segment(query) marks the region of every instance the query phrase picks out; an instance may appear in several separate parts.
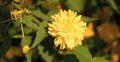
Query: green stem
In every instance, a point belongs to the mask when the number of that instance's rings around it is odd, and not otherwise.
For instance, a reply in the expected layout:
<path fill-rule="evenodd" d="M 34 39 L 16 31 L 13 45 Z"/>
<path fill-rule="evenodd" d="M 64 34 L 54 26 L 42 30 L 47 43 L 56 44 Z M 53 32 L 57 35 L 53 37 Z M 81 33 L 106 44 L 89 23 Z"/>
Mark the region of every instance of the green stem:
<path fill-rule="evenodd" d="M 24 31 L 22 23 L 21 22 L 21 26 L 22 36 L 24 39 Z"/>
<path fill-rule="evenodd" d="M 21 27 L 22 36 L 24 39 L 24 31 L 22 21 L 22 16 L 20 19 Z"/>
<path fill-rule="evenodd" d="M 30 15 L 30 16 L 33 20 L 33 21 L 39 25 L 40 25 L 40 21 L 36 18 L 34 16 Z"/>
<path fill-rule="evenodd" d="M 24 36 L 22 35 L 16 35 L 12 36 L 12 38 L 22 38 Z"/>
<path fill-rule="evenodd" d="M 11 21 L 13 19 L 7 19 L 9 20 L 0 21 L 0 24 L 6 23 Z"/>

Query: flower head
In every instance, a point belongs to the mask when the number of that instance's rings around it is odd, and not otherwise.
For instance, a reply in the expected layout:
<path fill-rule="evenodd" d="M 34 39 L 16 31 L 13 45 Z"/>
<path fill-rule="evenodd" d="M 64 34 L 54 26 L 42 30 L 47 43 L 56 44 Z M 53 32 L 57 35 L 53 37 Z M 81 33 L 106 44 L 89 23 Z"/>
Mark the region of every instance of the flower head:
<path fill-rule="evenodd" d="M 10 12 L 11 18 L 15 20 L 22 18 L 22 16 L 24 13 L 28 14 L 32 12 L 30 11 L 29 10 L 25 8 L 26 9 L 18 10 L 14 10 Z"/>
<path fill-rule="evenodd" d="M 52 23 L 49 23 L 49 26 L 48 31 L 49 29 L 48 33 L 54 37 L 55 37 L 54 43 L 56 47 L 59 46 L 60 46 L 60 49 L 65 49 L 65 48 L 69 49 L 73 49 L 75 46 L 83 44 L 82 43 L 83 38 L 86 28 L 86 23 L 81 19 L 81 15 L 78 15 L 77 17 L 77 13 L 73 11 L 69 10 L 68 11 L 64 10 L 65 11 L 61 10 L 59 10 L 61 11 L 57 14 L 51 16 L 52 20 Z"/>
<path fill-rule="evenodd" d="M 23 52 L 24 53 L 28 53 L 30 51 L 30 47 L 27 45 L 26 45 L 22 48 Z"/>
<path fill-rule="evenodd" d="M 10 12 L 11 16 L 11 18 L 16 20 L 20 18 L 21 18 L 23 11 L 24 10 L 21 10 L 17 11 L 19 10 L 15 10 Z"/>

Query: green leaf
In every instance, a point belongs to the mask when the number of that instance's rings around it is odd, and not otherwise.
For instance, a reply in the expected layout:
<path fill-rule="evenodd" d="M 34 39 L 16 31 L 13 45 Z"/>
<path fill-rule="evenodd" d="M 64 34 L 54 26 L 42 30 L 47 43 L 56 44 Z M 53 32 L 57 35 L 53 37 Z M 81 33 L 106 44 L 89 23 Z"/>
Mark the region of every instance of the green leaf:
<path fill-rule="evenodd" d="M 107 0 L 107 1 L 112 7 L 116 12 L 120 14 L 119 9 L 116 4 L 114 0 Z"/>
<path fill-rule="evenodd" d="M 29 34 L 33 32 L 33 29 L 32 29 L 28 27 L 23 27 L 24 31 L 25 34 Z"/>
<path fill-rule="evenodd" d="M 33 29 L 37 29 L 38 28 L 37 24 L 33 22 L 31 17 L 28 15 L 24 15 L 26 16 L 23 16 L 22 22 L 28 27 Z"/>
<path fill-rule="evenodd" d="M 49 20 L 51 18 L 47 17 L 49 16 L 43 13 L 42 12 L 40 9 L 35 9 L 37 10 L 32 10 L 32 15 L 42 19 L 45 20 Z"/>
<path fill-rule="evenodd" d="M 68 54 L 64 55 L 63 59 L 64 61 L 62 62 L 79 62 L 79 61 L 74 54 Z"/>
<path fill-rule="evenodd" d="M 32 46 L 30 47 L 32 48 L 36 47 L 47 35 L 45 28 L 46 26 L 47 28 L 47 22 L 45 21 L 43 21 L 39 27 L 39 29 L 37 30 L 35 39 Z"/>
<path fill-rule="evenodd" d="M 20 27 L 21 22 L 19 21 L 21 20 L 14 20 L 14 27 Z"/>
<path fill-rule="evenodd" d="M 35 39 L 31 48 L 33 48 L 37 46 L 47 35 L 47 34 L 45 29 L 48 25 L 46 20 L 44 20 L 40 25 L 36 33 L 36 35 Z"/>
<path fill-rule="evenodd" d="M 22 37 L 21 46 L 29 45 L 30 47 L 32 40 L 32 36 L 25 36 L 23 39 Z"/>
<path fill-rule="evenodd" d="M 49 10 L 48 15 L 50 16 L 56 14 L 58 12 L 57 8 L 52 8 L 54 9 Z"/>
<path fill-rule="evenodd" d="M 10 27 L 8 30 L 8 34 L 11 35 L 11 36 L 16 34 L 17 32 L 16 28 L 14 27 Z"/>
<path fill-rule="evenodd" d="M 58 3 L 60 1 L 58 0 L 47 0 L 47 2 L 52 3 Z"/>
<path fill-rule="evenodd" d="M 77 46 L 75 49 L 75 54 L 78 60 L 79 58 L 80 62 L 92 62 L 92 57 L 87 47 L 83 46 Z"/>
<path fill-rule="evenodd" d="M 48 23 L 47 20 L 43 20 L 39 27 L 39 29 L 40 29 L 48 27 Z"/>
<path fill-rule="evenodd" d="M 53 58 L 53 56 L 48 54 L 50 53 L 48 51 L 44 52 L 44 47 L 40 45 L 38 45 L 38 48 L 37 46 L 39 53 L 43 59 L 47 62 L 52 62 Z"/>
<path fill-rule="evenodd" d="M 67 0 L 66 3 L 67 7 L 71 9 L 79 12 L 83 11 L 85 2 L 87 0 L 74 0 L 76 1 L 72 0 Z"/>
<path fill-rule="evenodd" d="M 98 19 L 85 16 L 82 16 L 82 18 L 85 22 L 89 22 L 98 20 Z"/>
<path fill-rule="evenodd" d="M 2 44 L 0 46 L 0 59 L 2 56 L 3 58 L 6 52 L 7 52 L 11 45 L 11 43 L 10 39 L 5 39 L 7 40 L 4 40 Z"/>
<path fill-rule="evenodd" d="M 93 60 L 93 62 L 107 62 L 109 61 L 101 57 L 94 57 Z"/>
<path fill-rule="evenodd" d="M 21 7 L 23 6 L 14 2 L 10 3 L 18 9 L 20 10 L 24 9 Z"/>
<path fill-rule="evenodd" d="M 47 35 L 45 31 L 45 29 L 40 29 L 36 32 L 36 36 L 32 46 L 31 47 L 31 48 L 35 48 L 46 36 Z"/>
<path fill-rule="evenodd" d="M 29 53 L 25 54 L 25 56 L 27 60 L 27 62 L 32 62 L 32 50 L 30 50 Z"/>

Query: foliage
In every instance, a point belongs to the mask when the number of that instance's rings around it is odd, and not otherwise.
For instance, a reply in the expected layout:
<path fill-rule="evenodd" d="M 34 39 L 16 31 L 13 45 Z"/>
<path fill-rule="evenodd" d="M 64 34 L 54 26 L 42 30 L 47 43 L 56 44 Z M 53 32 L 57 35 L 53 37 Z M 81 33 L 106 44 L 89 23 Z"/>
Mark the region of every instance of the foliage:
<path fill-rule="evenodd" d="M 115 4 L 114 0 L 105 0 L 104 2 L 99 0 L 89 0 L 91 1 L 83 0 L 75 0 L 77 1 L 71 0 L 9 0 L 0 0 L 0 58 L 5 57 L 5 55 L 9 48 L 14 46 L 14 47 L 18 47 L 18 46 L 22 48 L 27 45 L 30 47 L 30 51 L 27 53 L 19 57 L 25 58 L 21 60 L 23 61 L 32 62 L 37 58 L 41 58 L 40 61 L 51 62 L 60 62 L 58 61 L 67 62 L 109 62 L 104 58 L 99 56 L 99 57 L 94 56 L 96 55 L 92 55 L 90 49 L 95 48 L 97 49 L 98 44 L 99 42 L 98 39 L 97 40 L 93 40 L 96 39 L 96 38 L 89 39 L 86 44 L 90 45 L 88 47 L 86 45 L 74 47 L 76 48 L 72 51 L 66 51 L 66 50 L 61 53 L 57 52 L 59 51 L 57 47 L 56 49 L 53 44 L 54 38 L 49 36 L 48 32 L 47 34 L 48 28 L 48 23 L 52 21 L 51 20 L 50 17 L 56 13 L 61 9 L 67 9 L 65 10 L 71 9 L 78 12 L 78 14 L 82 14 L 82 13 L 87 10 L 85 8 L 86 4 L 89 4 L 92 8 L 97 7 L 98 9 L 99 5 L 98 4 L 103 5 L 103 3 L 108 4 L 108 6 L 111 6 L 118 14 L 119 12 L 119 11 L 116 4 Z M 89 16 L 87 16 L 83 14 L 83 20 L 85 20 L 85 22 L 93 22 L 99 19 L 97 18 L 93 18 Z M 23 12 L 17 15 L 18 19 L 11 18 L 12 14 L 11 16 L 10 12 L 13 11 L 15 10 L 19 11 L 23 11 Z M 96 42 L 98 41 L 98 43 L 92 43 L 90 44 L 90 42 Z M 9 60 L 11 60 L 11 58 L 6 58 Z M 15 55 L 18 56 L 20 55 Z M 88 9 L 87 11 L 89 11 Z M 22 52 L 21 54 L 23 54 Z M 91 41 L 92 40 L 94 41 Z M 14 44 L 15 42 L 15 45 Z M 101 45 L 100 46 L 101 48 Z"/>

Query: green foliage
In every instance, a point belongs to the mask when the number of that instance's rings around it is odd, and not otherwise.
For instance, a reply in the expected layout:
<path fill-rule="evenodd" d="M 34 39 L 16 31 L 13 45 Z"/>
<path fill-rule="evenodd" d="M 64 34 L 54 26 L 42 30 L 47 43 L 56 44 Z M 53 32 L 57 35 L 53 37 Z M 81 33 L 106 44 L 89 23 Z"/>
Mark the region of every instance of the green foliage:
<path fill-rule="evenodd" d="M 28 35 L 26 34 L 31 34 L 33 31 L 34 30 L 28 27 L 23 27 L 24 31 L 25 34 Z"/>
<path fill-rule="evenodd" d="M 63 55 L 63 62 L 79 62 L 79 60 L 76 56 L 74 52 L 66 51 L 65 51 Z"/>
<path fill-rule="evenodd" d="M 64 52 L 63 58 L 63 62 L 102 62 L 100 61 L 104 62 L 108 62 L 109 61 L 104 58 L 98 57 L 92 57 L 91 53 L 90 53 L 88 48 L 84 46 L 79 46 L 75 47 L 75 48 L 74 52 Z"/>
<path fill-rule="evenodd" d="M 15 27 L 12 27 L 8 29 L 8 34 L 12 36 L 13 35 L 17 34 L 17 31 Z"/>
<path fill-rule="evenodd" d="M 25 56 L 27 60 L 27 62 L 32 62 L 32 49 L 29 53 L 25 54 Z"/>
<path fill-rule="evenodd" d="M 45 28 L 47 26 L 45 22 L 44 20 L 43 23 L 42 22 L 36 33 L 36 36 L 34 41 L 31 47 L 31 48 L 35 48 L 47 35 Z"/>
<path fill-rule="evenodd" d="M 66 62 L 79 62 L 79 61 L 75 55 L 73 54 L 65 54 L 63 57 L 63 61 Z"/>
<path fill-rule="evenodd" d="M 48 15 L 50 16 L 56 14 L 58 12 L 56 8 L 52 8 L 54 9 L 49 10 Z"/>
<path fill-rule="evenodd" d="M 46 14 L 42 13 L 43 12 L 39 9 L 34 10 L 32 11 L 32 15 L 33 15 L 44 20 L 49 20 L 49 18 Z"/>
<path fill-rule="evenodd" d="M 48 51 L 44 52 L 44 47 L 40 45 L 38 45 L 38 48 L 37 46 L 39 53 L 43 59 L 47 62 L 52 62 L 54 57 L 52 56 L 54 55 L 49 55 L 49 52 Z"/>
<path fill-rule="evenodd" d="M 89 22 L 98 20 L 98 19 L 85 16 L 82 16 L 82 18 L 85 22 Z"/>
<path fill-rule="evenodd" d="M 114 0 L 107 0 L 108 2 L 115 11 L 119 14 L 120 14 L 119 10 Z"/>
<path fill-rule="evenodd" d="M 58 3 L 60 1 L 58 0 L 46 0 L 47 2 L 52 3 Z"/>
<path fill-rule="evenodd" d="M 37 29 L 38 27 L 38 25 L 37 24 L 33 22 L 33 20 L 30 15 L 26 15 L 22 17 L 24 18 L 22 20 L 23 24 L 24 24 L 28 27 L 33 29 Z"/>
<path fill-rule="evenodd" d="M 76 57 L 81 61 L 79 62 L 92 62 L 92 57 L 87 47 L 81 46 L 77 46 L 75 49 L 75 53 Z"/>
<path fill-rule="evenodd" d="M 30 36 L 25 36 L 21 41 L 21 45 L 22 47 L 26 45 L 29 45 L 30 46 L 32 42 L 32 37 Z"/>
<path fill-rule="evenodd" d="M 105 59 L 100 57 L 94 57 L 93 60 L 93 62 L 110 62 Z"/>
<path fill-rule="evenodd" d="M 46 36 L 46 33 L 44 29 L 43 30 L 39 29 L 36 34 L 36 36 L 32 46 L 31 47 L 31 48 L 35 48 Z"/>
<path fill-rule="evenodd" d="M 83 11 L 85 2 L 87 0 L 75 0 L 77 1 L 71 0 L 67 0 L 66 3 L 67 7 L 78 12 L 79 12 Z"/>

